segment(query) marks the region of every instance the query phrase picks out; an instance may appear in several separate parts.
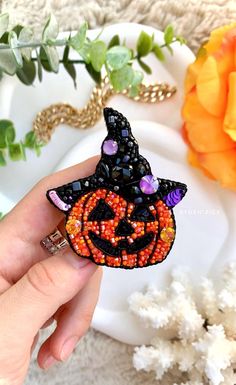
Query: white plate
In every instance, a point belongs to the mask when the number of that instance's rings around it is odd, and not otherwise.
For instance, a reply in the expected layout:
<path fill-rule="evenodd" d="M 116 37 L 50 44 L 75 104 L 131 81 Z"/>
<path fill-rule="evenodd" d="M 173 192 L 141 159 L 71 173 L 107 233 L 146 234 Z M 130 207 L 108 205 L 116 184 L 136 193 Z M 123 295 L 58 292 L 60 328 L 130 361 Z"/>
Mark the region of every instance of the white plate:
<path fill-rule="evenodd" d="M 160 63 L 151 55 L 145 60 L 154 68 L 152 76 L 146 77 L 147 81 L 166 81 L 177 86 L 178 91 L 174 97 L 158 105 L 142 105 L 120 96 L 113 98 L 109 105 L 123 112 L 129 120 L 146 120 L 142 122 L 133 122 L 135 135 L 139 141 L 142 153 L 148 158 L 156 175 L 186 182 L 190 188 L 186 197 L 175 209 L 177 224 L 177 237 L 173 248 L 166 261 L 155 267 L 127 271 L 106 268 L 99 302 L 93 321 L 93 327 L 122 341 L 135 344 L 149 343 L 151 335 L 149 330 L 145 329 L 128 313 L 127 296 L 135 290 L 142 290 L 147 283 L 154 282 L 161 287 L 168 284 L 169 272 L 174 265 L 188 265 L 194 271 L 193 278 L 198 281 L 200 275 L 216 272 L 226 260 L 235 256 L 236 214 L 233 202 L 234 195 L 226 191 L 218 190 L 215 183 L 210 181 L 188 166 L 185 160 L 185 147 L 177 131 L 181 125 L 180 110 L 182 102 L 183 80 L 187 65 L 194 60 L 194 56 L 187 47 L 175 44 L 173 57 L 166 53 L 167 59 L 165 63 Z M 57 165 L 61 168 L 80 161 L 99 151 L 99 144 L 105 136 L 103 120 L 97 126 L 86 131 L 77 130 L 63 125 L 58 128 L 51 141 L 44 149 L 40 158 L 29 152 L 27 162 L 9 163 L 7 167 L 0 169 L 0 211 L 7 211 L 43 176 L 53 171 Z M 33 119 L 38 111 L 52 103 L 61 102 L 68 102 L 75 106 L 82 107 L 87 101 L 94 84 L 82 66 L 78 70 L 78 90 L 74 90 L 71 80 L 62 68 L 57 76 L 46 73 L 42 85 L 36 82 L 35 87 L 26 87 L 14 78 L 6 78 L 1 82 L 0 93 L 1 117 L 12 119 L 16 124 L 19 139 L 31 128 Z M 162 41 L 162 33 L 152 28 L 135 24 L 118 24 L 105 28 L 101 38 L 107 41 L 116 33 L 126 39 L 128 46 L 133 47 L 141 30 L 145 30 L 149 33 L 155 32 L 156 41 Z M 89 31 L 91 39 L 97 35 L 98 30 Z M 75 143 L 79 143 L 69 154 L 65 156 Z M 160 123 L 158 125 L 147 120 Z"/>

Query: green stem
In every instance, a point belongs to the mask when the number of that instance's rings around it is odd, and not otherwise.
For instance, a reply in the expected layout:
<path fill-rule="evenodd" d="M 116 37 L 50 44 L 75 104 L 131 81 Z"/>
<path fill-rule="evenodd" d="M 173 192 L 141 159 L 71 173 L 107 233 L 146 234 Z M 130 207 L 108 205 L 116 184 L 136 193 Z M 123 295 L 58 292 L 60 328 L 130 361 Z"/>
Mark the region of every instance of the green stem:
<path fill-rule="evenodd" d="M 59 63 L 80 64 L 85 64 L 87 63 L 83 60 L 78 60 L 80 59 L 76 60 L 68 59 L 65 63 L 65 60 L 64 62 L 62 58 L 61 60 L 60 58 Z M 49 60 L 45 59 L 40 58 L 40 61 L 43 62 L 49 62 L 47 61 Z M 35 61 L 36 63 L 38 61 L 37 58 L 31 58 L 31 61 Z"/>
<path fill-rule="evenodd" d="M 23 43 L 18 44 L 16 48 L 36 48 L 44 46 L 44 45 L 49 46 L 56 46 L 54 47 L 64 46 L 66 45 L 68 41 L 66 40 L 56 40 L 56 41 L 48 43 L 39 42 Z M 0 44 L 0 50 L 12 49 L 9 44 Z"/>
<path fill-rule="evenodd" d="M 168 44 L 164 43 L 165 44 L 160 45 L 160 48 L 164 48 L 167 47 L 167 46 L 172 44 L 176 42 L 178 40 L 175 38 L 170 42 L 172 43 Z"/>

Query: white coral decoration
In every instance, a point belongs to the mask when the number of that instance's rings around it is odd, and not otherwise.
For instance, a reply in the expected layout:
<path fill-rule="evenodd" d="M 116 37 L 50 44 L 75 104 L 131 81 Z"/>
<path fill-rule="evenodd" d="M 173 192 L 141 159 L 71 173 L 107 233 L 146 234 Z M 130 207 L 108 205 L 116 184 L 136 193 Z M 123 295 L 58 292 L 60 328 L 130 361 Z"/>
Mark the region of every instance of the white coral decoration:
<path fill-rule="evenodd" d="M 217 289 L 209 278 L 203 278 L 199 288 L 192 288 L 188 278 L 190 274 L 183 270 L 179 269 L 173 271 L 171 285 L 165 290 L 158 290 L 153 286 L 149 286 L 144 293 L 134 292 L 128 300 L 130 309 L 144 324 L 157 330 L 157 334 L 149 346 L 136 347 L 133 359 L 134 367 L 138 370 L 155 371 L 157 380 L 161 380 L 167 374 L 173 374 L 176 368 L 185 375 L 186 382 L 178 385 L 232 385 L 236 384 L 236 292 L 236 263 L 230 263 L 225 269 L 220 281 L 217 281 Z"/>

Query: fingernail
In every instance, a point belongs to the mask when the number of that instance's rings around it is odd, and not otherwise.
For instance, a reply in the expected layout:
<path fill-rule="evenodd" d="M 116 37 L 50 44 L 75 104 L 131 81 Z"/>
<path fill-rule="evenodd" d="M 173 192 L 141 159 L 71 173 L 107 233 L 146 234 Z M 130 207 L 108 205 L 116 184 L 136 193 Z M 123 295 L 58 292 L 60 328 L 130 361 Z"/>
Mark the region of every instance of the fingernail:
<path fill-rule="evenodd" d="M 61 350 L 60 357 L 62 361 L 66 361 L 73 351 L 78 341 L 78 337 L 77 336 L 73 336 L 66 340 L 66 341 L 63 346 Z"/>
<path fill-rule="evenodd" d="M 73 252 L 70 252 L 70 251 L 66 253 L 65 252 L 64 256 L 68 261 L 71 265 L 73 265 L 76 269 L 80 269 L 84 267 L 89 264 L 92 264 L 91 260 L 87 258 L 83 258 L 78 256 Z"/>
<path fill-rule="evenodd" d="M 46 370 L 48 369 L 56 363 L 56 359 L 53 356 L 49 355 L 45 360 L 42 365 L 44 367 L 42 368 Z"/>

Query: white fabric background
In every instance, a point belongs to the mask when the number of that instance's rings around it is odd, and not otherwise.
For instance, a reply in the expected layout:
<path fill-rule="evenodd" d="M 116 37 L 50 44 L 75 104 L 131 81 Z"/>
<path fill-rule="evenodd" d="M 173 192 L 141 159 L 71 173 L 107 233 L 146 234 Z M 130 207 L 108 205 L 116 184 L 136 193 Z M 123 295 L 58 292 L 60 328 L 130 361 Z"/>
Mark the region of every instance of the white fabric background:
<path fill-rule="evenodd" d="M 117 22 L 133 21 L 153 26 L 159 29 L 164 29 L 166 25 L 170 23 L 174 26 L 176 33 L 180 34 L 186 38 L 190 47 L 196 52 L 198 48 L 207 38 L 211 30 L 219 26 L 236 20 L 236 1 L 231 0 L 120 0 L 5 0 L 0 1 L 1 12 L 10 12 L 12 24 L 21 23 L 34 26 L 40 32 L 42 24 L 49 13 L 54 13 L 60 24 L 61 30 L 75 30 L 85 18 L 88 21 L 90 28 Z M 135 371 L 132 366 L 132 355 L 133 347 L 118 342 L 91 329 L 79 344 L 70 360 L 65 364 L 59 364 L 45 373 L 36 366 L 35 353 L 27 380 L 26 385 L 126 385 L 157 385 L 154 374 Z M 163 379 L 161 385 L 180 383 L 180 379 L 176 377 Z M 41 340 L 45 338 L 45 334 L 41 336 Z"/>

